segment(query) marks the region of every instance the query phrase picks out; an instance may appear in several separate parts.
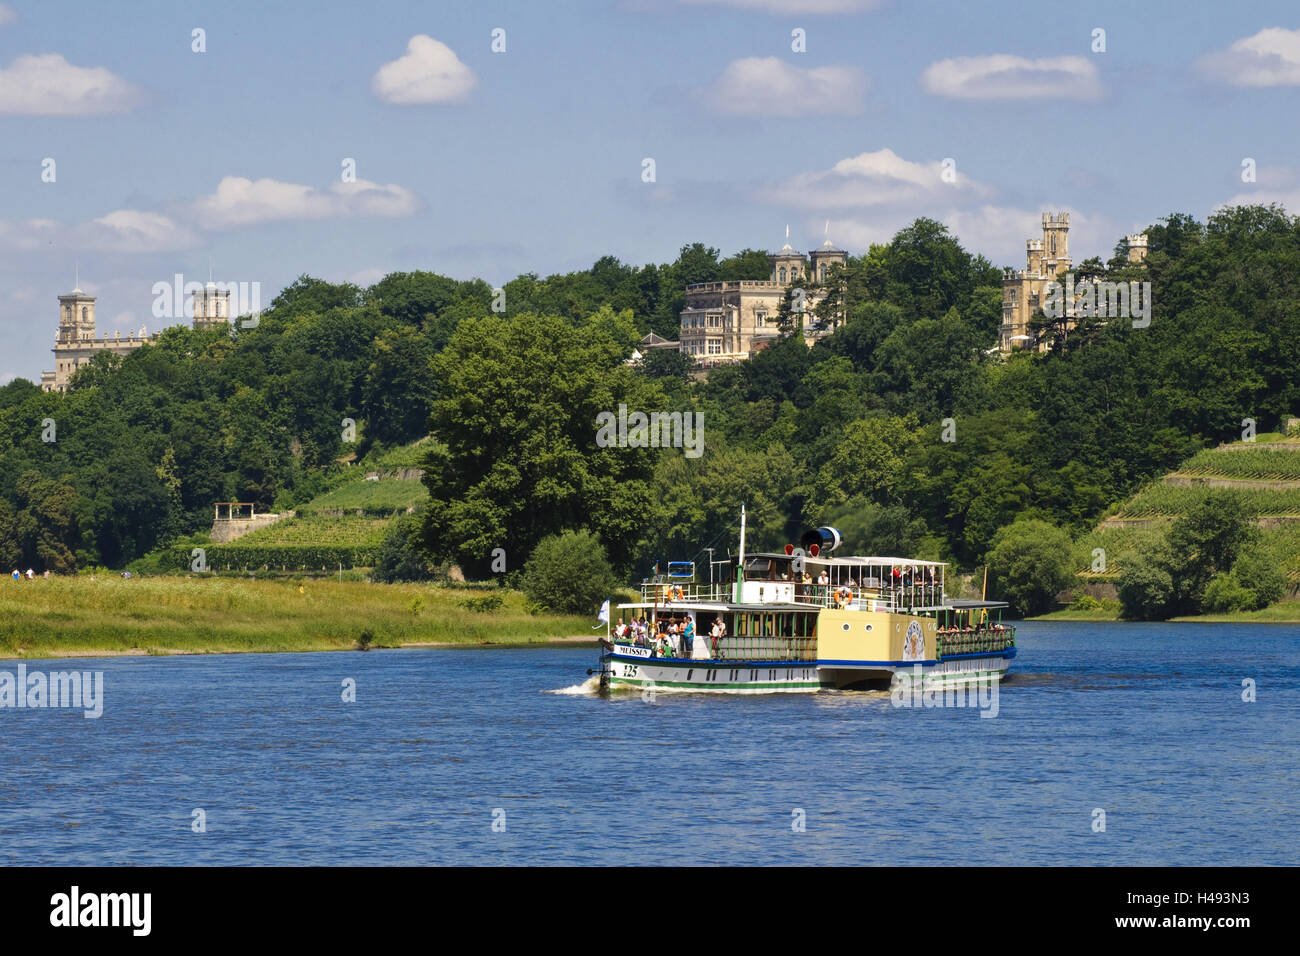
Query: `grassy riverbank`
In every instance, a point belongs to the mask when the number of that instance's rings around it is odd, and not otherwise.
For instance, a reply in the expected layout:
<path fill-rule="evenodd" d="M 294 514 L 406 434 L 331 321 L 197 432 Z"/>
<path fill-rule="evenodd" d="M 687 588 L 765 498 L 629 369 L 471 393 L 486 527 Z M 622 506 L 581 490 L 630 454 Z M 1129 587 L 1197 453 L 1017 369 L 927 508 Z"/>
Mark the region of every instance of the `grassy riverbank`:
<path fill-rule="evenodd" d="M 1282 601 L 1257 611 L 1220 614 L 1207 614 L 1174 618 L 1174 622 L 1215 623 L 1300 623 L 1300 598 Z M 1030 619 L 1036 621 L 1074 621 L 1078 622 L 1121 621 L 1119 601 L 1107 601 L 1099 608 L 1084 610 L 1068 608 Z"/>
<path fill-rule="evenodd" d="M 371 647 L 395 647 L 410 644 L 529 644 L 589 635 L 595 641 L 594 618 L 527 613 L 521 593 L 506 590 L 311 580 L 301 582 L 216 578 L 91 578 L 80 576 L 18 582 L 0 581 L 0 656 L 29 658 L 83 655 L 314 651 L 355 648 L 368 632 Z M 486 612 L 465 609 L 462 602 L 497 594 L 504 600 L 498 609 Z"/>

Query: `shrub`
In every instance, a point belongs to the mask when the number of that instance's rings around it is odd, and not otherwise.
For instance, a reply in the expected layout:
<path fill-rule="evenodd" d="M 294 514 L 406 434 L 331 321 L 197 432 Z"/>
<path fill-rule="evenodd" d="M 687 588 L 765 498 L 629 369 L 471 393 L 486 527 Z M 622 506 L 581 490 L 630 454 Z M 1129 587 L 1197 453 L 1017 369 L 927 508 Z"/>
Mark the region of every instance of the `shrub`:
<path fill-rule="evenodd" d="M 1156 552 L 1141 553 L 1131 564 L 1126 564 L 1116 585 L 1123 617 L 1138 620 L 1163 620 L 1171 616 L 1171 607 L 1175 593 L 1173 577 L 1161 559 L 1167 557 L 1166 549 L 1161 548 Z"/>
<path fill-rule="evenodd" d="M 1261 609 L 1279 600 L 1286 590 L 1287 582 L 1284 572 L 1272 555 L 1257 546 L 1245 549 L 1233 565 L 1232 574 L 1240 586 L 1254 595 L 1254 600 L 1250 609 Z"/>
<path fill-rule="evenodd" d="M 490 613 L 500 608 L 503 604 L 503 598 L 495 593 L 482 596 L 468 598 L 460 603 L 461 607 L 474 613 Z"/>
<path fill-rule="evenodd" d="M 529 602 L 541 608 L 564 613 L 593 614 L 617 584 L 604 547 L 596 536 L 586 531 L 568 531 L 541 539 L 522 569 L 519 583 Z"/>
<path fill-rule="evenodd" d="M 994 536 L 987 558 L 992 587 L 1022 615 L 1028 616 L 1054 609 L 1056 594 L 1070 584 L 1074 576 L 1071 541 L 1066 532 L 1044 521 L 1033 519 L 1022 519 L 1000 529 Z"/>
<path fill-rule="evenodd" d="M 434 571 L 422 549 L 420 539 L 420 521 L 417 514 L 400 516 L 392 522 L 386 536 L 375 552 L 373 576 L 376 581 L 383 583 L 406 581 L 426 581 L 434 578 Z"/>
<path fill-rule="evenodd" d="M 1249 589 L 1242 587 L 1235 574 L 1231 572 L 1224 572 L 1215 576 L 1206 587 L 1202 601 L 1202 611 L 1223 613 L 1255 609 L 1258 599 L 1256 593 Z"/>

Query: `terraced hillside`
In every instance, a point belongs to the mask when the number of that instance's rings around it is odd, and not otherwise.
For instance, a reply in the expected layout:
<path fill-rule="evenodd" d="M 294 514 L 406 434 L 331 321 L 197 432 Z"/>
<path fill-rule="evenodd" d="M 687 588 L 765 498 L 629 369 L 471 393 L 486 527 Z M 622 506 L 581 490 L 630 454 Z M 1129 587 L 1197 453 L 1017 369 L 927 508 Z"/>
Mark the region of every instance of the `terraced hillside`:
<path fill-rule="evenodd" d="M 249 570 L 320 572 L 371 566 L 394 518 L 412 512 L 428 497 L 415 466 L 421 450 L 419 443 L 394 450 L 381 457 L 348 467 L 328 490 L 294 509 L 292 515 L 226 543 L 204 547 L 206 566 L 214 571 Z M 169 549 L 166 566 L 181 570 L 192 567 L 192 546 L 184 545 Z"/>
<path fill-rule="evenodd" d="M 1127 500 L 1112 507 L 1100 525 L 1080 542 L 1076 553 L 1085 579 L 1114 580 L 1125 561 L 1145 540 L 1163 536 L 1176 518 L 1188 512 L 1212 493 L 1238 495 L 1262 532 L 1262 543 L 1286 571 L 1293 584 L 1300 584 L 1300 440 L 1279 439 L 1259 445 L 1243 442 L 1202 451 Z M 1105 571 L 1094 570 L 1097 548 L 1105 550 Z"/>

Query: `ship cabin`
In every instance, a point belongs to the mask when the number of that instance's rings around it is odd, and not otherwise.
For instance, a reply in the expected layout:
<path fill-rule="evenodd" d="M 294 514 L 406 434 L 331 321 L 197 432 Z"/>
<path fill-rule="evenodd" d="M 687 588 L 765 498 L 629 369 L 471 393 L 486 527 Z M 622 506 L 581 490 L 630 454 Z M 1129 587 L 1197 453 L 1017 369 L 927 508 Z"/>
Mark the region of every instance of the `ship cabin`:
<path fill-rule="evenodd" d="M 784 552 L 761 552 L 710 565 L 707 581 L 701 581 L 693 562 L 660 562 L 641 586 L 641 600 L 619 605 L 619 626 L 613 627 L 615 642 L 652 648 L 655 656 L 696 659 L 813 661 L 817 659 L 817 620 L 823 610 L 905 613 L 934 619 L 944 608 L 945 567 L 944 563 L 893 557 L 854 557 L 808 556 L 789 548 Z"/>

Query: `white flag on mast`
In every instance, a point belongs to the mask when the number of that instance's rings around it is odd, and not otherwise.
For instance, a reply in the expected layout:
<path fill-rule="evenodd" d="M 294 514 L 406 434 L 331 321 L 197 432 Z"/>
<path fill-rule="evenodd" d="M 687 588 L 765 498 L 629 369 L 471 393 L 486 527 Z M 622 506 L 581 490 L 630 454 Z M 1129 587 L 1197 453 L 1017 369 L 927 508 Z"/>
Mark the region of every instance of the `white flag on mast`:
<path fill-rule="evenodd" d="M 606 598 L 602 605 L 598 616 L 598 620 L 605 624 L 609 623 L 610 600 Z"/>

